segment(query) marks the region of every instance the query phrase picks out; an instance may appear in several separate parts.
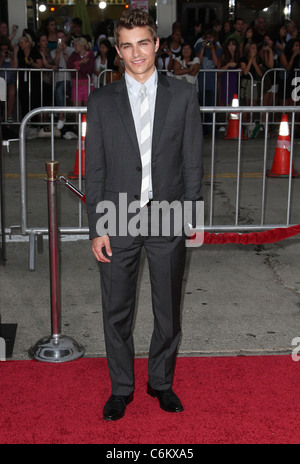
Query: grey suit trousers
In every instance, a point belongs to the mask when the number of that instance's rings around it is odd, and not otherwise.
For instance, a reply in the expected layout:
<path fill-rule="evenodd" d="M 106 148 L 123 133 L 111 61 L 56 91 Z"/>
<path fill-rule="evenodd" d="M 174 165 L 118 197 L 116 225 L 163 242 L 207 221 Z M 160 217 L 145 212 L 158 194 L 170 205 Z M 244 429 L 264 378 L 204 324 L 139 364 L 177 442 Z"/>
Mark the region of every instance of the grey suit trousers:
<path fill-rule="evenodd" d="M 135 307 L 138 271 L 142 247 L 145 247 L 149 267 L 151 283 L 152 305 L 154 317 L 154 327 L 149 351 L 148 370 L 148 376 L 149 384 L 154 388 L 160 390 L 167 389 L 172 386 L 178 345 L 181 333 L 180 314 L 181 291 L 186 255 L 185 241 L 184 237 L 178 236 L 172 242 L 162 237 L 137 237 L 129 248 L 112 248 L 113 255 L 110 263 L 99 263 L 100 268 L 104 330 L 108 364 L 112 387 L 112 395 L 129 395 L 134 389 L 134 348 L 132 328 Z"/>

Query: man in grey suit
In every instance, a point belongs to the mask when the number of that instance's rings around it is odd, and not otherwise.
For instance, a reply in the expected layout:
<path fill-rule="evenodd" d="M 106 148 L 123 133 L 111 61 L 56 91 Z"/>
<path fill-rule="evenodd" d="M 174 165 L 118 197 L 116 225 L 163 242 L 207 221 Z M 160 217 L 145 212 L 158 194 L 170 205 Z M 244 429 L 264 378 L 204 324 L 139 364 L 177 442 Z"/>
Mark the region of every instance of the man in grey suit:
<path fill-rule="evenodd" d="M 181 332 L 180 323 L 180 310 L 181 290 L 186 256 L 185 235 L 177 231 L 174 218 L 168 233 L 159 225 L 154 234 L 150 226 L 139 233 L 124 232 L 124 214 L 120 213 L 125 200 L 128 213 L 125 226 L 129 224 L 133 216 L 132 204 L 139 204 L 140 223 L 145 216 L 153 226 L 152 212 L 157 202 L 178 203 L 182 205 L 187 201 L 194 204 L 202 200 L 202 127 L 197 95 L 192 85 L 157 73 L 155 66 L 155 54 L 159 45 L 155 23 L 147 13 L 141 10 L 133 10 L 123 14 L 115 28 L 116 49 L 125 66 L 125 76 L 120 80 L 93 92 L 89 97 L 87 117 L 86 152 L 86 199 L 92 248 L 100 267 L 104 329 L 108 364 L 112 388 L 112 394 L 104 406 L 103 415 L 104 420 L 116 420 L 123 417 L 127 405 L 133 400 L 134 382 L 133 360 L 134 356 L 132 329 L 139 261 L 143 246 L 146 251 L 150 272 L 154 326 L 149 353 L 147 394 L 158 399 L 161 408 L 169 412 L 183 411 L 183 406 L 172 388 L 177 350 Z M 106 217 L 108 201 L 116 208 L 117 225 L 106 233 L 100 222 Z M 144 148 L 150 136 L 149 147 Z"/>

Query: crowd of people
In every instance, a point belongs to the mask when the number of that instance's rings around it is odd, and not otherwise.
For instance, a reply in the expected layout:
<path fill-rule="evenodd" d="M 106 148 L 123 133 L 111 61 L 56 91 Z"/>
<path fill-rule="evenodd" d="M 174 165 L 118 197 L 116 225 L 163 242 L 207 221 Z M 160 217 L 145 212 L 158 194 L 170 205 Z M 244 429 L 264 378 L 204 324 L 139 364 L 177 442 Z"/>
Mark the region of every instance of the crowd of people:
<path fill-rule="evenodd" d="M 300 38 L 297 24 L 292 19 L 270 31 L 266 27 L 266 23 L 263 17 L 259 17 L 249 25 L 241 18 L 222 23 L 216 19 L 208 26 L 196 21 L 192 31 L 183 31 L 180 22 L 174 23 L 169 37 L 161 37 L 159 48 L 156 55 L 156 66 L 158 70 L 179 79 L 186 80 L 196 87 L 199 98 L 199 104 L 207 106 L 231 105 L 234 94 L 238 94 L 240 105 L 292 105 L 293 80 L 300 65 Z M 81 33 L 82 21 L 78 18 L 73 18 L 69 34 L 58 28 L 54 17 L 50 17 L 46 21 L 42 30 L 35 34 L 30 29 L 24 29 L 17 45 L 11 43 L 18 30 L 14 25 L 10 35 L 5 22 L 0 22 L 0 76 L 5 77 L 7 85 L 7 122 L 11 124 L 14 120 L 16 97 L 16 73 L 5 68 L 19 68 L 19 90 L 21 113 L 22 118 L 31 109 L 41 106 L 47 106 L 53 104 L 52 95 L 54 94 L 56 106 L 65 106 L 69 101 L 76 106 L 86 106 L 89 93 L 96 87 L 104 85 L 121 77 L 124 71 L 123 64 L 116 52 L 111 29 L 105 26 L 95 40 Z M 65 123 L 64 113 L 58 115 L 57 129 L 62 130 Z M 113 73 L 101 73 L 107 69 L 112 69 Z M 33 71 L 42 70 L 42 80 L 40 71 L 27 73 L 27 69 Z M 205 130 L 210 131 L 212 127 L 208 124 Z M 41 129 L 42 136 L 45 129 Z M 76 68 L 77 73 L 72 72 Z M 277 71 L 267 72 L 273 69 Z"/>

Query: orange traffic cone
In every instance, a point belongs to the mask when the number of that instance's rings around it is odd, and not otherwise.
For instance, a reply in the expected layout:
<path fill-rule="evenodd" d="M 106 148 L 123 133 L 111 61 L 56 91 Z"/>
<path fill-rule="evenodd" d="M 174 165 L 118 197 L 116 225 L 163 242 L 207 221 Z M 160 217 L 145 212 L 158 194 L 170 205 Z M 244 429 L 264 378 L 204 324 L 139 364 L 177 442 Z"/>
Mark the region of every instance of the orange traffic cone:
<path fill-rule="evenodd" d="M 236 113 L 230 113 L 230 117 L 226 136 L 223 138 L 226 140 L 233 140 L 231 139 L 237 140 L 239 137 L 239 115 Z M 233 97 L 232 103 L 232 107 L 234 108 L 239 106 L 238 96 L 235 94 Z M 242 130 L 241 132 L 241 139 L 246 139 L 248 138 L 244 136 Z"/>
<path fill-rule="evenodd" d="M 85 174 L 85 147 L 86 125 L 86 114 L 83 114 L 81 120 L 82 124 L 81 139 L 81 177 L 84 178 Z M 77 148 L 75 163 L 74 166 L 74 171 L 69 173 L 68 177 L 71 179 L 78 179 L 79 177 L 79 145 Z"/>
<path fill-rule="evenodd" d="M 266 174 L 269 177 L 289 177 L 290 167 L 290 149 L 291 143 L 290 134 L 287 115 L 283 113 L 281 120 L 275 153 L 271 171 L 267 169 Z M 294 166 L 292 166 L 292 177 L 298 177 L 299 173 L 294 170 Z"/>

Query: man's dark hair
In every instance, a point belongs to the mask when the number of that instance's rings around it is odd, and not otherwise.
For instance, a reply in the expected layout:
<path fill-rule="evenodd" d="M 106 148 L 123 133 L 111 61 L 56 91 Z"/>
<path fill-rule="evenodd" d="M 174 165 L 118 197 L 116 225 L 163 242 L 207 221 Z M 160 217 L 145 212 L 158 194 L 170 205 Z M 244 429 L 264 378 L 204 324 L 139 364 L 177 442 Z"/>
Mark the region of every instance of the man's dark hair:
<path fill-rule="evenodd" d="M 157 36 L 157 30 L 155 22 L 149 14 L 143 10 L 139 9 L 135 9 L 133 10 L 125 11 L 117 22 L 115 26 L 114 33 L 115 40 L 117 47 L 119 44 L 119 34 L 121 29 L 124 28 L 130 30 L 137 27 L 144 27 L 148 29 L 152 36 L 155 43 Z"/>

